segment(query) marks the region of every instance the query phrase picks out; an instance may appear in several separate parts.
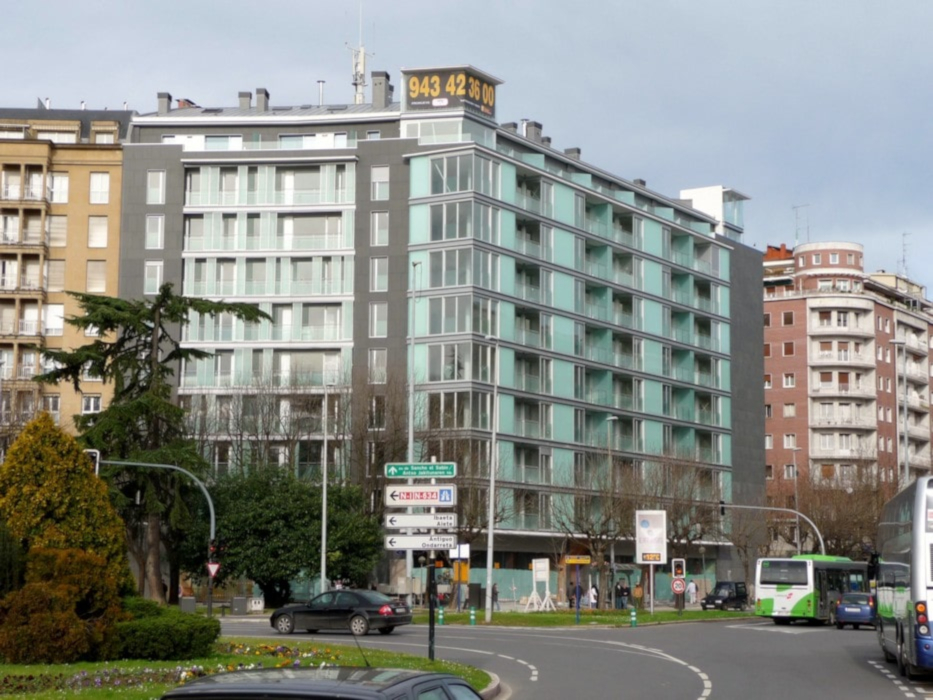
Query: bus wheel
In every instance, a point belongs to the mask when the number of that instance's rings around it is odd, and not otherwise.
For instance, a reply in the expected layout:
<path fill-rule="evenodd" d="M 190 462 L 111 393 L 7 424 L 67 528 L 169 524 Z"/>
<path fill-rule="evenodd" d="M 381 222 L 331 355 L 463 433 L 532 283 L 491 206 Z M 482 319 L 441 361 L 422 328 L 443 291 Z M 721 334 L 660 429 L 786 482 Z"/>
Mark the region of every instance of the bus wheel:
<path fill-rule="evenodd" d="M 899 676 L 906 677 L 907 675 L 907 665 L 905 657 L 905 651 L 903 641 L 899 633 L 898 637 L 896 659 Z"/>

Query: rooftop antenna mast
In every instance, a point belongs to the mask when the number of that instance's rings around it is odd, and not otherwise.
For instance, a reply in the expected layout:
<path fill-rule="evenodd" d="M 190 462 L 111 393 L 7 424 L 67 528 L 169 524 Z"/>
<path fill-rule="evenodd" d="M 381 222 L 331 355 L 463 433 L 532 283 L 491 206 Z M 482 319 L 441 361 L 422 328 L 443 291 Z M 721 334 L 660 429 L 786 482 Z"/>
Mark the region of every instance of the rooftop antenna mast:
<path fill-rule="evenodd" d="M 359 47 L 355 48 L 347 45 L 352 54 L 352 84 L 355 90 L 354 97 L 354 104 L 365 104 L 366 72 L 366 55 L 362 34 L 362 2 L 360 2 L 359 35 Z"/>
<path fill-rule="evenodd" d="M 911 234 L 908 232 L 902 232 L 902 258 L 898 261 L 899 265 L 898 266 L 902 277 L 909 279 L 908 267 L 907 244 L 907 237 Z"/>
<path fill-rule="evenodd" d="M 795 240 L 794 247 L 796 248 L 799 243 L 800 223 L 800 209 L 802 209 L 810 206 L 808 203 L 803 205 L 796 205 L 792 206 L 795 216 Z M 806 224 L 807 240 L 809 243 L 809 221 L 807 216 Z"/>

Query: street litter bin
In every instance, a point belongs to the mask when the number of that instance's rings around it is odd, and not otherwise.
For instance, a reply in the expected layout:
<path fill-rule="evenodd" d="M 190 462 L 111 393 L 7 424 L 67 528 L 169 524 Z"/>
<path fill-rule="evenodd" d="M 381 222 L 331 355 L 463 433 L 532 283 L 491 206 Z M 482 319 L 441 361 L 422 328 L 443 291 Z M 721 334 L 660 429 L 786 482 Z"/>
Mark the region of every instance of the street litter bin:
<path fill-rule="evenodd" d="M 180 598 L 180 608 L 181 612 L 186 613 L 196 613 L 196 598 L 192 596 L 184 596 Z"/>
<path fill-rule="evenodd" d="M 230 611 L 232 615 L 247 615 L 248 611 L 248 602 L 246 597 L 233 597 L 231 602 Z"/>

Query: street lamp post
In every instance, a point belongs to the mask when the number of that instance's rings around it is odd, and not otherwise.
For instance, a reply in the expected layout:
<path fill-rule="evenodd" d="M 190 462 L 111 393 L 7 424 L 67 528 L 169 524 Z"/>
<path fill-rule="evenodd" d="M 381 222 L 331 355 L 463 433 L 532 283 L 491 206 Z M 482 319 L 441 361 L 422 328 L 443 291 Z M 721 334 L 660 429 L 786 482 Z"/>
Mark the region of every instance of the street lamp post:
<path fill-rule="evenodd" d="M 613 424 L 618 420 L 618 416 L 610 415 L 606 418 L 607 432 L 607 483 L 615 485 L 612 455 L 613 435 Z M 612 609 L 616 608 L 614 580 L 610 580 L 615 577 L 611 575 L 606 587 L 610 592 Z M 610 571 L 614 571 L 615 562 L 614 559 L 614 547 L 612 553 L 612 560 L 610 564 Z"/>
<path fill-rule="evenodd" d="M 322 415 L 323 443 L 322 466 L 322 503 L 321 526 L 321 545 L 320 578 L 321 592 L 326 591 L 327 569 L 326 557 L 327 549 L 327 528 L 328 506 L 327 500 L 328 490 L 328 388 L 328 381 L 325 375 Z"/>
<path fill-rule="evenodd" d="M 795 497 L 794 510 L 799 511 L 798 491 L 799 475 L 797 463 L 797 453 L 803 448 L 797 447 L 790 448 L 793 456 L 794 478 L 794 493 Z M 800 519 L 799 514 L 796 517 L 796 536 L 798 555 L 801 554 L 801 546 Z"/>
<path fill-rule="evenodd" d="M 889 342 L 895 347 L 895 365 L 896 363 L 897 346 L 904 346 L 902 351 L 903 355 L 903 361 L 902 370 L 904 387 L 903 394 L 903 403 L 902 408 L 903 412 L 902 435 L 902 454 L 901 461 L 903 465 L 903 479 L 901 488 L 907 485 L 909 478 L 908 434 L 908 396 L 907 373 L 907 359 L 906 340 L 902 339 L 893 339 Z"/>
<path fill-rule="evenodd" d="M 416 297 L 415 272 L 420 271 L 421 261 L 411 261 L 412 273 L 410 287 L 410 314 L 409 361 L 408 410 L 408 434 L 407 459 L 409 463 L 414 463 L 415 377 L 415 358 L 414 354 L 415 344 L 415 309 Z M 406 597 L 409 608 L 412 603 L 412 597 L 410 589 L 413 575 L 413 552 L 409 548 L 406 552 L 406 575 L 409 586 L 409 591 Z M 407 508 L 406 513 L 412 513 L 411 508 Z M 413 484 L 410 478 L 407 483 Z M 411 530 L 405 531 L 410 534 Z"/>
<path fill-rule="evenodd" d="M 491 428 L 491 438 L 489 468 L 488 516 L 487 539 L 487 569 L 486 592 L 485 620 L 488 624 L 492 619 L 492 597 L 494 554 L 494 535 L 496 508 L 495 491 L 496 474 L 498 463 L 497 431 L 498 427 L 498 394 L 500 371 L 500 349 L 498 337 L 486 336 L 486 340 L 494 341 L 495 352 L 493 370 L 493 387 L 492 404 L 490 412 Z"/>
<path fill-rule="evenodd" d="M 698 546 L 698 551 L 701 556 L 701 563 L 703 578 L 702 577 L 704 591 L 703 592 L 704 598 L 708 591 L 706 577 L 705 558 L 706 548 L 702 545 Z"/>

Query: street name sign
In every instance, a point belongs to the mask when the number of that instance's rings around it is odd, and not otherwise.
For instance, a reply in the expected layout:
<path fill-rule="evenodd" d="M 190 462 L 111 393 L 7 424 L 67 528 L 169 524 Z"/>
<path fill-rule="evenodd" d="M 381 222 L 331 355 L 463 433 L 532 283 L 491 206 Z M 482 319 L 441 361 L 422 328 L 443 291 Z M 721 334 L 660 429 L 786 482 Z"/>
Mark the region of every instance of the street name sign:
<path fill-rule="evenodd" d="M 452 478 L 456 476 L 456 464 L 452 463 L 430 462 L 431 463 L 389 463 L 385 464 L 385 477 L 390 478 Z"/>
<path fill-rule="evenodd" d="M 385 492 L 385 505 L 398 507 L 419 506 L 457 506 L 457 489 L 455 485 L 425 485 L 423 486 L 392 486 L 387 488 Z"/>
<path fill-rule="evenodd" d="M 565 555 L 565 564 L 570 565 L 588 565 L 591 563 L 591 559 L 590 555 Z"/>
<path fill-rule="evenodd" d="M 430 513 L 428 514 L 387 514 L 385 518 L 385 528 L 392 528 L 445 529 L 452 528 L 456 528 L 458 523 L 457 513 Z"/>
<path fill-rule="evenodd" d="M 434 534 L 432 535 L 390 535 L 385 537 L 385 549 L 390 550 L 426 550 L 441 549 L 446 550 L 457 546 L 457 536 L 452 534 L 448 535 L 442 534 Z"/>

